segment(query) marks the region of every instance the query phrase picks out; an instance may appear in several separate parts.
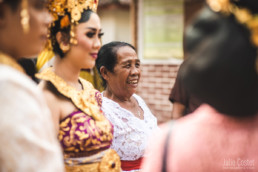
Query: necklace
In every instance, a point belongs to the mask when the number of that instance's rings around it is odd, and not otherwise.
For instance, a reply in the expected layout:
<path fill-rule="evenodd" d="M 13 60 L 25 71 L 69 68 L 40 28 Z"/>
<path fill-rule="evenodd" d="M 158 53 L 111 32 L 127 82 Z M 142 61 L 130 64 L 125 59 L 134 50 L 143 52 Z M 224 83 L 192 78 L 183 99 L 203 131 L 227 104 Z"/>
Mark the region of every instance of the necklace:
<path fill-rule="evenodd" d="M 137 116 L 140 117 L 141 117 L 140 114 L 141 116 L 139 109 L 137 112 Z"/>
<path fill-rule="evenodd" d="M 141 118 L 141 116 L 140 107 L 138 106 L 136 115 L 140 118 Z"/>

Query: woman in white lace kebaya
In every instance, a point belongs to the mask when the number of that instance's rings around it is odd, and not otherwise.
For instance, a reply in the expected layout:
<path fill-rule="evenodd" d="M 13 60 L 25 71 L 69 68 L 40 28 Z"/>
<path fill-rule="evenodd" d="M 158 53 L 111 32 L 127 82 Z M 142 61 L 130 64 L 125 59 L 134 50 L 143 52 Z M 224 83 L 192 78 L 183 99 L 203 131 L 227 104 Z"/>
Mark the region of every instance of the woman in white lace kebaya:
<path fill-rule="evenodd" d="M 100 49 L 96 63 L 97 68 L 103 79 L 103 85 L 105 89 L 102 93 L 103 97 L 102 110 L 106 116 L 114 126 L 114 139 L 111 147 L 116 150 L 120 157 L 123 171 L 139 171 L 142 158 L 144 154 L 148 138 L 154 129 L 157 129 L 157 120 L 145 103 L 141 97 L 135 94 L 141 74 L 140 61 L 137 56 L 135 49 L 132 45 L 124 42 L 112 42 L 105 45 Z"/>

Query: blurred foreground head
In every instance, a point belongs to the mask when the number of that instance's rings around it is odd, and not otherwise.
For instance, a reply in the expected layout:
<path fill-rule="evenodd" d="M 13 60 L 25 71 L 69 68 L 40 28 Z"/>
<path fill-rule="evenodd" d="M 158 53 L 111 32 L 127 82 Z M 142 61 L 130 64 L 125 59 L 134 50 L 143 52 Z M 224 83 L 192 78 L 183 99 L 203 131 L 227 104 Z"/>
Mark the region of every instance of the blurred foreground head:
<path fill-rule="evenodd" d="M 243 117 L 253 116 L 257 114 L 258 104 L 258 71 L 257 67 L 258 33 L 258 0 L 207 0 L 207 4 L 198 16 L 188 28 L 185 36 L 186 50 L 188 57 L 179 74 L 188 90 L 201 100 L 211 105 L 220 112 L 230 116 Z"/>

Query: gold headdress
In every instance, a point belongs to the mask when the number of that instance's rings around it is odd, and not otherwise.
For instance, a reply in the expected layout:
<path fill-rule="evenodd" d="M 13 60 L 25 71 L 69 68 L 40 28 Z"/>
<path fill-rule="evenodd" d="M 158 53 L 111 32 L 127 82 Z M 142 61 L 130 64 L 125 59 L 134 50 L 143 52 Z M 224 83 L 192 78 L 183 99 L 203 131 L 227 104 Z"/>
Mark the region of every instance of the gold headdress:
<path fill-rule="evenodd" d="M 81 18 L 81 13 L 85 10 L 89 9 L 95 12 L 97 11 L 98 1 L 99 0 L 50 0 L 48 6 L 50 12 L 53 16 L 54 17 L 54 21 L 59 20 L 61 17 L 60 24 L 61 29 L 70 25 L 71 26 L 70 37 L 70 43 L 73 44 L 77 44 L 77 40 L 75 39 L 75 35 L 74 28 L 78 23 L 78 22 Z M 66 14 L 66 12 L 70 13 L 70 20 L 69 18 Z"/>
<path fill-rule="evenodd" d="M 231 15 L 231 14 L 235 16 L 236 20 L 241 24 L 243 25 L 250 31 L 251 41 L 255 47 L 258 47 L 258 14 L 252 14 L 249 9 L 245 8 L 238 7 L 238 6 L 230 2 L 230 0 L 207 0 L 207 3 L 211 9 L 215 12 L 219 12 L 227 16 Z"/>

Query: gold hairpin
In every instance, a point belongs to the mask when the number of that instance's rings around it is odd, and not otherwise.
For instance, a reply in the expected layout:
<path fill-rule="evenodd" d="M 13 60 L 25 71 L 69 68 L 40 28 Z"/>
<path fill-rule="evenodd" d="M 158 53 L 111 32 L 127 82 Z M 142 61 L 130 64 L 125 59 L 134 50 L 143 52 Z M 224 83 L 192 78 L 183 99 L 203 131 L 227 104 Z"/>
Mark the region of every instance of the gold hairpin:
<path fill-rule="evenodd" d="M 60 23 L 60 27 L 63 28 L 70 26 L 71 26 L 70 31 L 70 43 L 76 45 L 77 43 L 77 41 L 75 33 L 75 26 L 79 23 L 77 22 L 81 19 L 81 15 L 83 11 L 89 9 L 95 12 L 97 11 L 98 1 L 99 0 L 53 0 L 48 3 L 48 8 L 50 12 L 54 18 L 54 21 L 59 20 L 57 19 L 61 18 Z M 67 11 L 70 15 L 70 20 L 67 14 Z"/>

